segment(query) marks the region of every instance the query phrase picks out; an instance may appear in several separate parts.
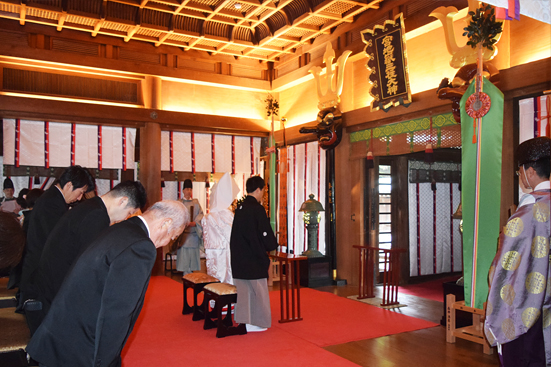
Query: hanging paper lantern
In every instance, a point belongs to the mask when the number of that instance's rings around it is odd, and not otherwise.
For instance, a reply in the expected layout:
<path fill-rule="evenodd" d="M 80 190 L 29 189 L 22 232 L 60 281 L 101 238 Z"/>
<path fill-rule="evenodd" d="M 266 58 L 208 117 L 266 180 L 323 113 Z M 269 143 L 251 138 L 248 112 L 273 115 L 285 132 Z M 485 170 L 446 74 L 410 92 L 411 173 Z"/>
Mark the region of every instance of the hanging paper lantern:
<path fill-rule="evenodd" d="M 367 156 L 367 168 L 369 169 L 374 168 L 373 153 L 370 151 L 368 151 Z"/>
<path fill-rule="evenodd" d="M 431 189 L 432 191 L 436 191 L 437 189 L 436 180 L 433 178 L 431 181 Z"/>
<path fill-rule="evenodd" d="M 431 142 L 430 142 L 426 145 L 424 161 L 428 163 L 430 163 L 434 162 L 434 160 L 433 147 Z"/>

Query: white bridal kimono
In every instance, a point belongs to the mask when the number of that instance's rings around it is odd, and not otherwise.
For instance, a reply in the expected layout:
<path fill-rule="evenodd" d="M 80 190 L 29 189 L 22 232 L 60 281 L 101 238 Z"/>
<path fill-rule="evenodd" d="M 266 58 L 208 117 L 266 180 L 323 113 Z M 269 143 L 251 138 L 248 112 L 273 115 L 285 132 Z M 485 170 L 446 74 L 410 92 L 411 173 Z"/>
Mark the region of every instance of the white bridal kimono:
<path fill-rule="evenodd" d="M 229 208 L 231 204 L 236 197 L 240 190 L 238 186 L 229 173 L 225 173 L 223 177 L 212 187 L 210 202 L 210 213 L 204 216 L 201 222 L 203 230 L 203 237 L 206 260 L 207 273 L 223 282 L 233 284 L 233 280 L 231 268 L 230 247 L 229 245 L 234 215 Z"/>

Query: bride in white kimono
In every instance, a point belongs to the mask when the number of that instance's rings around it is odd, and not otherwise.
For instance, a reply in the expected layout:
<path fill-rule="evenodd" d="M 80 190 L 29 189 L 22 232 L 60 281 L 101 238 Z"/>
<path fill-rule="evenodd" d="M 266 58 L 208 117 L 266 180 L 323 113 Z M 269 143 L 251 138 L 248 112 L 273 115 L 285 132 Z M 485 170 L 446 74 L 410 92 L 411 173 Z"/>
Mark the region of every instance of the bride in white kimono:
<path fill-rule="evenodd" d="M 206 260 L 207 273 L 223 282 L 233 284 L 233 280 L 231 268 L 230 248 L 229 244 L 231 233 L 234 214 L 230 209 L 230 206 L 240 191 L 239 187 L 229 173 L 225 173 L 221 179 L 212 188 L 210 199 L 210 213 L 204 216 L 201 223 L 203 228 L 203 236 Z"/>

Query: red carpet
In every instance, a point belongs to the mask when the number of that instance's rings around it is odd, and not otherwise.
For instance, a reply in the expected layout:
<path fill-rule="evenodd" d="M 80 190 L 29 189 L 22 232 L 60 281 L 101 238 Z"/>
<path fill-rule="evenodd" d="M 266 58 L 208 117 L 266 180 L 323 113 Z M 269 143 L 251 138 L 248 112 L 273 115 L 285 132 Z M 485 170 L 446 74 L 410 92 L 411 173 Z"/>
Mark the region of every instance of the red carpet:
<path fill-rule="evenodd" d="M 423 320 L 407 316 L 391 311 L 341 297 L 325 292 L 318 291 L 308 288 L 301 288 L 301 309 L 303 320 L 298 322 L 283 324 L 278 323 L 280 309 L 278 292 L 270 292 L 272 312 L 272 321 L 273 325 L 321 347 L 354 341 L 373 338 L 436 326 L 436 324 Z"/>
<path fill-rule="evenodd" d="M 442 284 L 446 282 L 455 281 L 461 276 L 454 276 L 441 279 L 417 284 L 413 284 L 399 287 L 399 293 L 402 293 L 420 297 L 429 299 L 441 302 L 444 302 L 443 289 Z"/>
<path fill-rule="evenodd" d="M 273 325 L 271 329 L 265 332 L 217 339 L 215 330 L 204 330 L 202 321 L 193 322 L 190 315 L 182 315 L 182 284 L 163 276 L 152 277 L 142 311 L 122 355 L 124 367 L 157 366 L 241 366 L 245 365 L 280 366 L 292 365 L 301 366 L 354 366 L 356 365 L 319 347 L 370 338 L 434 326 L 434 324 L 326 293 L 306 288 L 301 289 L 301 306 L 303 321 L 284 324 L 278 323 L 279 315 L 279 292 L 271 292 L 272 312 Z"/>

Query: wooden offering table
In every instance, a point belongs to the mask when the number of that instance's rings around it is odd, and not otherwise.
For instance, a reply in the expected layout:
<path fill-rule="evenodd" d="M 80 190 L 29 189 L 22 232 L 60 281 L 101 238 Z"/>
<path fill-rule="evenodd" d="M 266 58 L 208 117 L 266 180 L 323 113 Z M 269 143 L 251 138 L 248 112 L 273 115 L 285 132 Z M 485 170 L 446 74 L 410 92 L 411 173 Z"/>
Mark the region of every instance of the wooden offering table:
<path fill-rule="evenodd" d="M 274 254 L 270 254 L 270 258 L 277 260 L 279 262 L 280 282 L 280 298 L 281 318 L 278 322 L 283 323 L 303 320 L 302 319 L 300 309 L 300 261 L 308 259 L 306 257 L 280 252 Z"/>
<path fill-rule="evenodd" d="M 399 305 L 398 298 L 398 288 L 400 273 L 400 254 L 405 252 L 405 249 L 383 249 L 378 247 L 354 245 L 353 247 L 359 249 L 360 253 L 359 295 L 357 299 L 374 298 L 374 276 L 376 268 L 382 266 L 383 278 L 383 293 L 381 307 Z"/>

